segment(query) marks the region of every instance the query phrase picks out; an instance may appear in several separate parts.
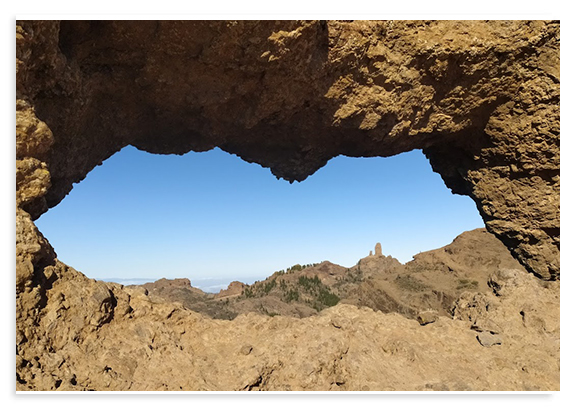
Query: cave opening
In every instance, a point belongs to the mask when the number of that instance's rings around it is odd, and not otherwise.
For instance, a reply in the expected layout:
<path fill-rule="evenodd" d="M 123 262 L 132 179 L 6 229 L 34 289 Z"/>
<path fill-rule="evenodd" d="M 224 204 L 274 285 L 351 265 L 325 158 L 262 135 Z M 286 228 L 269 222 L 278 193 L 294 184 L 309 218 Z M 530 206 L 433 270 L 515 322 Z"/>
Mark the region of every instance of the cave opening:
<path fill-rule="evenodd" d="M 387 158 L 354 158 L 338 156 L 302 183 L 290 183 L 275 178 L 268 169 L 242 160 L 217 148 L 207 152 L 191 152 L 182 156 L 148 154 L 129 145 L 97 167 L 58 205 L 36 221 L 38 228 L 49 238 L 60 259 L 92 278 L 126 284 L 140 284 L 161 279 L 189 278 L 194 286 L 206 292 L 218 292 L 234 280 L 249 284 L 269 277 L 272 273 L 297 265 L 301 266 L 327 261 L 349 268 L 357 264 L 379 241 L 385 252 L 405 264 L 417 253 L 448 245 L 459 233 L 484 226 L 475 206 L 469 198 L 452 194 L 438 175 L 434 173 L 424 155 L 418 150 Z"/>

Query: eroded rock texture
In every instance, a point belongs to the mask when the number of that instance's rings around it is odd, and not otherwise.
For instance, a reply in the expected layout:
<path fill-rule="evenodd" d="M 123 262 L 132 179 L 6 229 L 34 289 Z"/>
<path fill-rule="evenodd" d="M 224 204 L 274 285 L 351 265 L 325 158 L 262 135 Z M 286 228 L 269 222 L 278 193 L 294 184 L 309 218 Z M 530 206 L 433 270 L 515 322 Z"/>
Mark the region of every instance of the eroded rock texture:
<path fill-rule="evenodd" d="M 282 316 L 270 317 L 253 313 L 241 315 L 232 321 L 209 319 L 178 304 L 156 303 L 141 289 L 131 289 L 92 280 L 58 262 L 52 270 L 57 278 L 47 292 L 44 313 L 19 334 L 17 364 L 18 390 L 294 390 L 559 390 L 560 386 L 559 340 L 560 330 L 558 282 L 543 282 L 519 270 L 502 270 L 493 275 L 491 285 L 498 290 L 497 294 L 465 292 L 454 307 L 454 320 L 443 316 L 424 326 L 397 313 L 387 314 L 370 309 L 341 304 L 323 311 L 319 315 L 303 319 Z"/>
<path fill-rule="evenodd" d="M 275 176 L 302 181 L 336 155 L 363 156 L 387 156 L 418 148 L 423 150 L 452 191 L 473 197 L 487 225 L 531 272 L 546 279 L 559 277 L 559 23 L 538 21 L 443 22 L 347 22 L 105 21 L 21 22 L 17 26 L 17 110 L 18 204 L 35 218 L 57 203 L 94 167 L 128 143 L 149 152 L 182 154 L 191 150 L 207 150 L 216 146 L 272 169 Z"/>
<path fill-rule="evenodd" d="M 112 322 L 126 294 L 90 283 L 92 296 L 78 302 L 98 315 L 86 315 L 84 323 L 75 316 L 67 318 L 71 331 L 51 336 L 46 310 L 59 296 L 51 291 L 59 286 L 75 287 L 61 303 L 80 296 L 79 276 L 57 261 L 54 251 L 32 222 L 44 212 L 59 203 L 90 170 L 129 143 L 148 152 L 181 154 L 193 150 L 207 150 L 216 146 L 270 168 L 276 176 L 301 181 L 337 155 L 386 156 L 421 148 L 452 191 L 469 196 L 475 201 L 489 231 L 496 235 L 529 271 L 543 279 L 559 279 L 560 162 L 559 23 L 546 21 L 437 22 L 377 21 L 331 22 L 267 21 L 228 22 L 224 21 L 19 21 L 16 26 L 16 100 L 17 302 L 17 329 L 20 369 L 35 368 L 33 349 L 57 350 L 54 337 L 73 333 L 70 344 L 89 337 L 85 325 L 102 330 Z M 246 385 L 262 387 L 267 377 L 262 370 Z M 32 382 L 21 371 L 22 385 Z M 109 382 L 107 388 L 130 386 Z M 113 379 L 116 369 L 104 370 Z M 33 387 L 42 388 L 39 380 L 41 371 Z M 80 381 L 69 378 L 70 386 Z"/>

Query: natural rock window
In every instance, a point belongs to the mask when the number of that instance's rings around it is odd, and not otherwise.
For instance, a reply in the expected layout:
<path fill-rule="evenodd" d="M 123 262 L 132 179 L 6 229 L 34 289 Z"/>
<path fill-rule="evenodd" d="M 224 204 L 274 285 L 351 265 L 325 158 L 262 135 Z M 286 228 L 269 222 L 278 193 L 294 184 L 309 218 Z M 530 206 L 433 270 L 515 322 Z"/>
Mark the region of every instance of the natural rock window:
<path fill-rule="evenodd" d="M 462 232 L 484 226 L 475 206 L 468 198 L 452 195 L 421 153 L 416 151 L 389 158 L 337 158 L 301 184 L 279 181 L 267 170 L 218 150 L 177 156 L 156 156 L 128 147 L 93 170 L 59 205 L 42 216 L 35 224 L 50 240 L 60 258 L 90 277 L 123 283 L 127 280 L 142 283 L 164 278 L 190 278 L 194 285 L 211 291 L 214 284 L 228 284 L 232 279 L 248 283 L 266 278 L 274 272 L 298 264 L 307 264 L 327 260 L 348 267 L 355 265 L 376 242 L 383 241 L 385 252 L 405 263 L 417 253 L 444 246 Z"/>
<path fill-rule="evenodd" d="M 25 390 L 560 390 L 560 21 L 50 21 L 17 21 L 16 27 L 16 388 Z M 389 243 L 348 270 L 333 264 L 296 264 L 273 274 L 270 280 L 247 287 L 234 282 L 215 302 L 218 312 L 233 297 L 256 312 L 225 321 L 208 319 L 209 309 L 187 282 L 159 283 L 153 288 L 134 288 L 89 279 L 56 257 L 54 250 L 33 222 L 60 203 L 96 166 L 129 145 L 154 154 L 181 154 L 218 148 L 268 168 L 286 181 L 304 181 L 338 155 L 354 157 L 388 157 L 419 149 L 452 191 L 472 199 L 487 228 L 462 234 L 451 243 L 402 266 L 389 256 Z M 304 320 L 277 314 L 268 298 L 276 303 L 305 304 L 292 313 Z M 201 310 L 164 300 L 181 289 Z M 344 285 L 345 295 L 334 294 L 335 285 Z M 384 272 L 373 280 L 365 275 L 373 271 Z"/>

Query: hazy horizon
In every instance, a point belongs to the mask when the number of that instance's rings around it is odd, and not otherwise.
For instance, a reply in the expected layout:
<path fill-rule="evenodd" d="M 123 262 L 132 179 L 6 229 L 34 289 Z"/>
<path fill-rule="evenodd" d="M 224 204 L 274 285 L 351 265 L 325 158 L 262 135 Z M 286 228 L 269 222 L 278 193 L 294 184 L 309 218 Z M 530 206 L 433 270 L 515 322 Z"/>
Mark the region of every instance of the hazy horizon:
<path fill-rule="evenodd" d="M 296 264 L 316 263 L 326 260 L 347 267 L 353 266 L 380 242 L 385 255 L 391 255 L 404 264 L 417 253 L 445 246 L 462 232 L 480 227 L 484 224 L 471 198 L 451 194 L 439 175 L 434 173 L 424 155 L 418 150 L 387 158 L 359 158 L 337 157 L 303 182 L 290 184 L 273 176 L 268 169 L 244 161 L 217 148 L 207 152 L 178 155 L 151 155 L 129 146 L 117 153 L 87 175 L 58 206 L 50 210 L 36 221 L 38 227 L 55 248 L 59 259 L 90 277 L 106 280 L 110 278 L 211 278 L 230 281 L 242 277 L 263 279 L 275 272 Z"/>
<path fill-rule="evenodd" d="M 221 289 L 226 289 L 231 282 L 238 281 L 250 285 L 257 281 L 266 279 L 266 277 L 261 278 L 257 277 L 216 278 L 211 277 L 209 278 L 190 278 L 175 277 L 171 278 L 164 278 L 165 279 L 189 279 L 192 286 L 198 288 L 207 293 L 218 293 Z M 103 278 L 93 277 L 93 279 L 109 282 L 118 283 L 125 286 L 134 285 L 141 285 L 154 282 L 163 278 L 164 277 L 144 278 Z"/>

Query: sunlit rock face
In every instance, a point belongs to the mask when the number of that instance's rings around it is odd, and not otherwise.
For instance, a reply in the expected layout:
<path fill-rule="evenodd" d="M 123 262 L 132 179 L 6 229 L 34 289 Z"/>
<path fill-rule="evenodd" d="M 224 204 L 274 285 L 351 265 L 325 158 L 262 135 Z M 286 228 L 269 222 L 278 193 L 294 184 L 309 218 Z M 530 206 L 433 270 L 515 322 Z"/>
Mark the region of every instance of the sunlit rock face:
<path fill-rule="evenodd" d="M 275 176 L 302 181 L 336 155 L 363 156 L 387 156 L 417 148 L 423 149 L 435 169 L 453 191 L 474 198 L 489 230 L 498 236 L 531 272 L 546 279 L 559 277 L 559 24 L 555 22 L 446 22 L 343 22 L 109 21 L 21 22 L 17 25 L 17 201 L 34 219 L 61 200 L 92 168 L 129 143 L 153 153 L 184 153 L 190 150 L 207 150 L 216 146 L 272 169 Z"/>
<path fill-rule="evenodd" d="M 470 196 L 476 203 L 489 231 L 496 235 L 528 271 L 545 280 L 559 279 L 560 183 L 560 84 L 559 77 L 560 23 L 548 21 L 433 21 L 342 21 L 18 21 L 16 27 L 16 162 L 18 337 L 21 352 L 28 345 L 28 358 L 18 365 L 30 367 L 31 344 L 47 335 L 34 327 L 53 303 L 51 291 L 61 281 L 78 279 L 59 260 L 32 222 L 49 208 L 57 205 L 90 170 L 129 143 L 150 153 L 182 153 L 218 147 L 269 168 L 278 177 L 300 182 L 336 156 L 387 156 L 421 148 L 452 192 Z M 121 289 L 104 291 L 93 285 L 89 305 L 98 312 L 95 320 L 72 323 L 76 340 L 82 340 L 87 325 L 96 330 L 113 323 L 118 308 L 132 309 Z M 69 378 L 71 387 L 79 382 Z"/>

